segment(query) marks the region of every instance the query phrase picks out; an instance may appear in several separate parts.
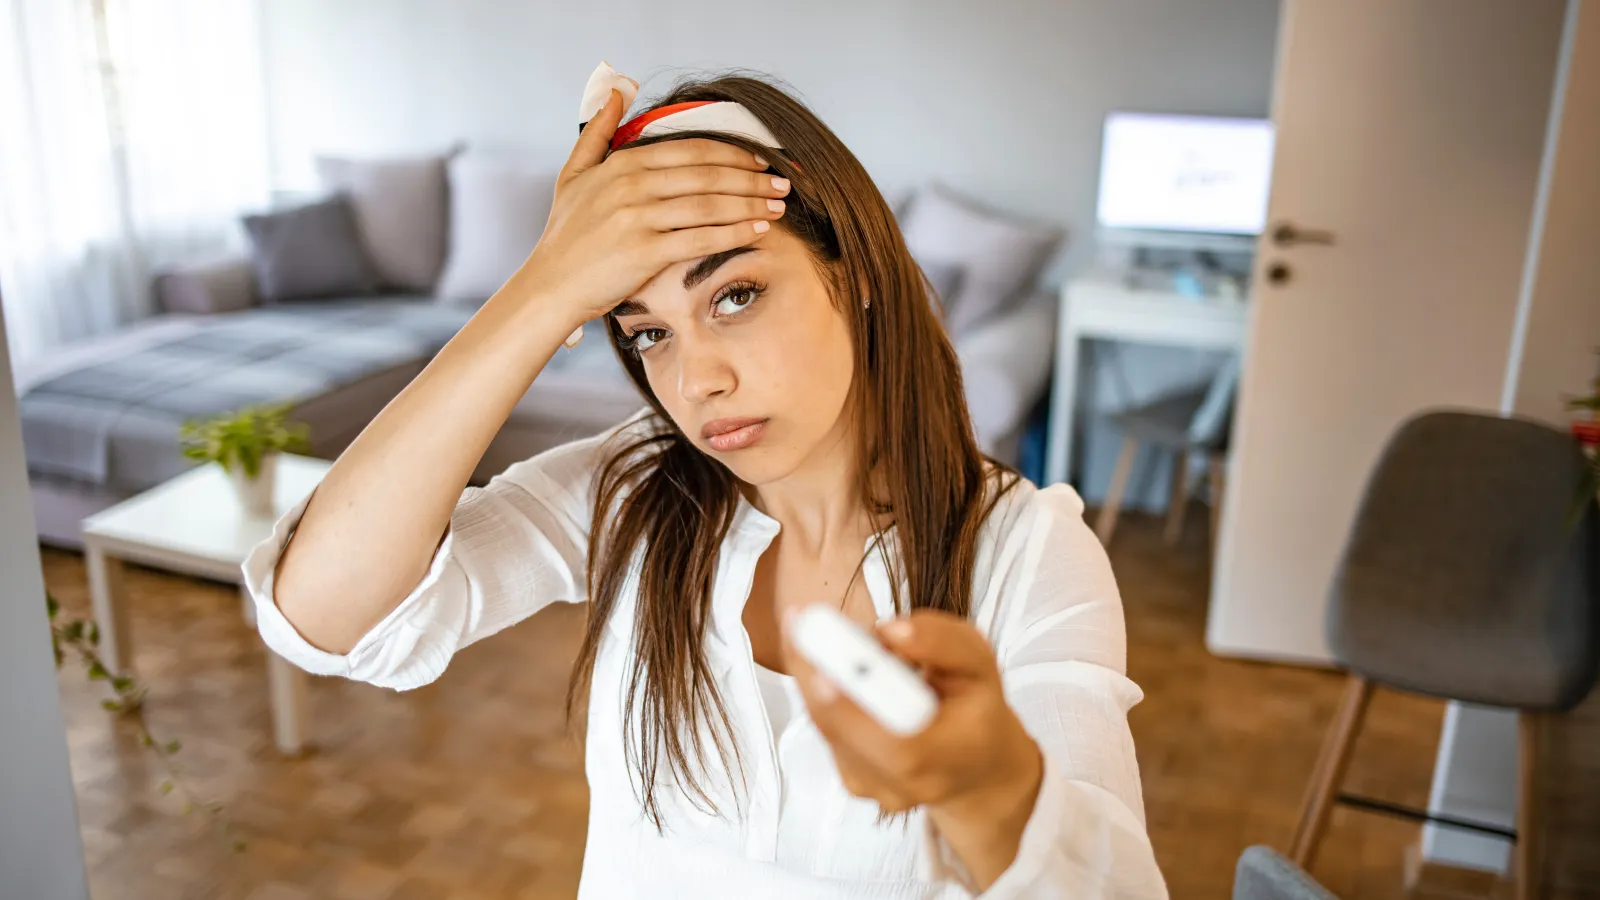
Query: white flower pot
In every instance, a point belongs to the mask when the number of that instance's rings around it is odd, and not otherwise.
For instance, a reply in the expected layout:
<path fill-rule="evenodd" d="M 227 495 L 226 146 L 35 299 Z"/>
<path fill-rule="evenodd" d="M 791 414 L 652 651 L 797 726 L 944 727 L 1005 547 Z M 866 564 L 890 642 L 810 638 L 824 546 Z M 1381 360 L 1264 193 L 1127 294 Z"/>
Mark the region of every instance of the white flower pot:
<path fill-rule="evenodd" d="M 236 467 L 228 473 L 242 510 L 249 516 L 268 518 L 275 514 L 273 501 L 278 454 L 270 453 L 263 457 L 258 475 L 254 478 L 247 477 L 241 467 Z"/>

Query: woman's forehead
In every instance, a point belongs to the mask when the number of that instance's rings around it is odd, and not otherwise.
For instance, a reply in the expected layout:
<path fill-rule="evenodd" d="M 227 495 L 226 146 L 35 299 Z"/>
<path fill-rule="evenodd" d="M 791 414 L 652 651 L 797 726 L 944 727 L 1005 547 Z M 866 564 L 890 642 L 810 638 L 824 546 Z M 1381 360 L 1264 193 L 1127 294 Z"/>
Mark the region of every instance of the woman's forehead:
<path fill-rule="evenodd" d="M 737 267 L 744 269 L 754 266 L 766 269 L 786 269 L 798 262 L 806 262 L 807 249 L 801 241 L 781 229 L 773 229 L 755 244 L 720 253 L 676 263 L 661 271 L 634 294 L 633 298 L 648 306 L 666 305 L 676 298 L 690 297 L 718 284 L 720 279 L 725 279 L 730 269 Z M 625 311 L 618 315 L 630 314 Z"/>

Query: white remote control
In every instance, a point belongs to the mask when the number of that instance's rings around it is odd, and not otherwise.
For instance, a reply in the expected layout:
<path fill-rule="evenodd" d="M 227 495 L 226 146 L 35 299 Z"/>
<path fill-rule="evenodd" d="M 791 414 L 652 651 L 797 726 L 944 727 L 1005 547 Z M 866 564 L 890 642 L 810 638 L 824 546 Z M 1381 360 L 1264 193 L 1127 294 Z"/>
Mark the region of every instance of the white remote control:
<path fill-rule="evenodd" d="M 809 662 L 887 730 L 906 737 L 919 732 L 931 721 L 937 710 L 938 701 L 934 692 L 916 672 L 843 614 L 827 606 L 809 605 L 795 615 L 790 625 L 792 644 Z"/>

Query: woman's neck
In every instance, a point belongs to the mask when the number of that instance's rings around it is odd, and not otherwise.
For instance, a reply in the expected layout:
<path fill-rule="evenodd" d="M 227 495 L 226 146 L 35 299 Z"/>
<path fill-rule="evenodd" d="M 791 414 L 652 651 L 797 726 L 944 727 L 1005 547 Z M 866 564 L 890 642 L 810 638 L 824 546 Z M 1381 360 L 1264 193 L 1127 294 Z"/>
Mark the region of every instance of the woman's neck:
<path fill-rule="evenodd" d="M 745 486 L 746 496 L 757 509 L 779 522 L 786 543 L 793 547 L 820 554 L 844 542 L 845 546 L 859 550 L 883 524 L 875 522 L 860 499 L 856 471 L 854 442 L 842 435 L 825 443 L 795 471 L 777 481 L 758 486 Z"/>

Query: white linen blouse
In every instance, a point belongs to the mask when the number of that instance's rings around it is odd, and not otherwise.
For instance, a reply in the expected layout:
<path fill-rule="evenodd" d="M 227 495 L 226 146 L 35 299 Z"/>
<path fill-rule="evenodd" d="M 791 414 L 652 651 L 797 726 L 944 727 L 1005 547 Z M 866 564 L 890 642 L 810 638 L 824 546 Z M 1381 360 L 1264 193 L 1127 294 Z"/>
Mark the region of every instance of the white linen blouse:
<path fill-rule="evenodd" d="M 921 811 L 881 822 L 877 805 L 844 789 L 827 745 L 797 701 L 780 728 L 770 723 L 742 616 L 758 558 L 779 532 L 779 523 L 741 499 L 718 560 L 706 648 L 744 765 L 744 791 L 711 750 L 700 780 L 722 814 L 699 809 L 681 789 L 657 790 L 665 828 L 646 820 L 623 745 L 624 688 L 631 669 L 636 574 L 629 579 L 598 651 L 589 698 L 586 767 L 591 803 L 579 898 L 853 898 L 857 900 L 950 900 L 971 897 L 960 866 Z M 1126 713 L 1143 696 L 1125 672 L 1125 633 L 1120 598 L 1104 551 L 1082 520 L 1082 502 L 1068 485 L 1037 488 L 1025 480 L 1002 499 L 980 531 L 971 618 L 995 650 L 1007 699 L 1043 752 L 1045 779 L 1013 865 L 982 895 L 986 898 L 1165 898 L 1166 890 L 1145 829 L 1140 781 Z M 245 583 L 256 604 L 260 632 L 270 648 L 310 673 L 336 675 L 404 691 L 437 679 L 456 652 L 557 602 L 583 602 L 593 479 L 607 433 L 556 448 L 511 467 L 483 488 L 466 488 L 429 569 L 408 597 L 344 656 L 321 651 L 302 639 L 273 599 L 275 566 L 307 503 L 289 510 L 243 564 Z M 880 619 L 895 616 L 885 557 L 890 541 L 866 560 L 863 578 Z"/>

